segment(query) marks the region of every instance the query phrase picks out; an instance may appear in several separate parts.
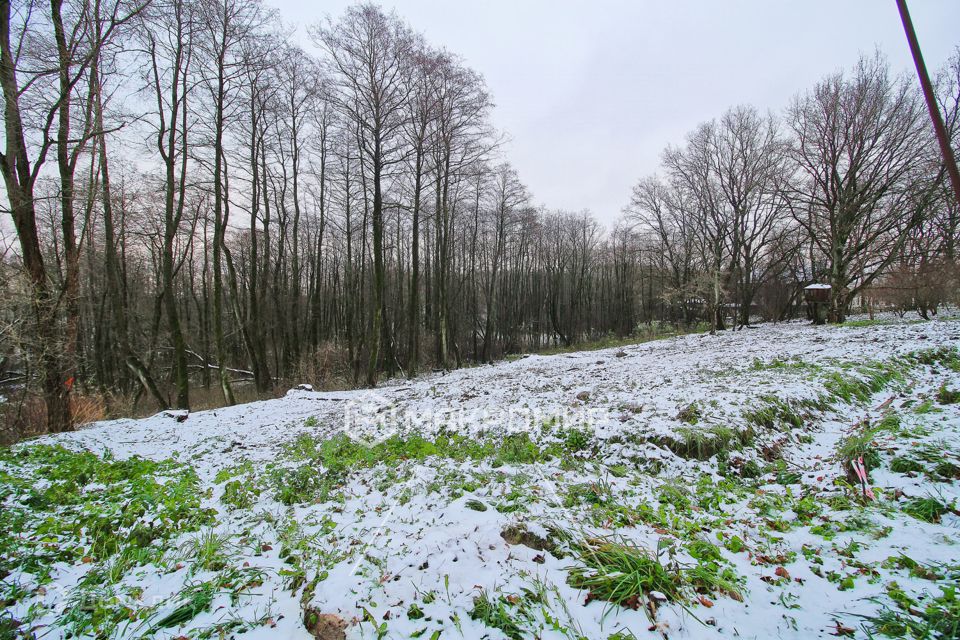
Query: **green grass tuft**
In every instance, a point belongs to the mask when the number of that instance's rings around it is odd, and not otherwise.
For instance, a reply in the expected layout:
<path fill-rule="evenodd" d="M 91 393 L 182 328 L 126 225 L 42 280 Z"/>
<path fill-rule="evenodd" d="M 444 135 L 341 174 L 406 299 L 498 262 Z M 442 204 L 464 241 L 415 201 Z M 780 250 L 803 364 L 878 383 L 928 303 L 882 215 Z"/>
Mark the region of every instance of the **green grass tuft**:
<path fill-rule="evenodd" d="M 942 383 L 937 392 L 937 400 L 940 404 L 947 405 L 960 403 L 960 390 L 951 390 L 947 388 L 946 383 Z"/>
<path fill-rule="evenodd" d="M 877 427 L 873 427 L 851 434 L 839 443 L 837 451 L 845 470 L 849 469 L 851 462 L 862 457 L 866 468 L 868 472 L 878 467 L 880 463 L 880 456 L 874 440 L 882 431 Z"/>
<path fill-rule="evenodd" d="M 872 599 L 882 606 L 878 614 L 861 616 L 865 620 L 864 628 L 871 637 L 878 635 L 895 638 L 902 638 L 906 637 L 918 639 L 953 640 L 960 638 L 960 595 L 956 584 L 940 585 L 940 592 L 937 596 L 926 592 L 919 601 L 906 594 L 895 581 L 887 585 L 886 594 L 893 606 L 878 599 Z"/>
<path fill-rule="evenodd" d="M 658 591 L 674 602 L 682 600 L 683 581 L 678 568 L 667 568 L 658 555 L 627 541 L 588 539 L 574 546 L 573 550 L 577 560 L 586 566 L 576 566 L 570 569 L 568 583 L 575 588 L 587 590 L 589 599 L 606 601 L 613 604 L 635 609 L 642 606 L 641 597 L 645 597 L 652 591 Z"/>
<path fill-rule="evenodd" d="M 480 594 L 474 598 L 473 607 L 469 613 L 470 618 L 481 622 L 487 626 L 499 630 L 508 638 L 512 640 L 523 640 L 526 636 L 524 630 L 517 622 L 516 617 L 508 600 L 503 595 L 493 598 L 485 590 L 481 590 Z"/>
<path fill-rule="evenodd" d="M 924 471 L 924 466 L 922 462 L 913 459 L 905 456 L 898 456 L 891 461 L 890 470 L 896 473 L 912 473 Z"/>
<path fill-rule="evenodd" d="M 732 568 L 724 567 L 718 548 L 704 541 L 695 542 L 687 549 L 698 563 L 685 568 L 675 561 L 665 559 L 665 553 L 669 548 L 663 545 L 654 553 L 627 540 L 618 538 L 590 538 L 571 545 L 575 557 L 584 566 L 574 566 L 569 569 L 568 583 L 575 588 L 588 591 L 587 600 L 602 600 L 614 605 L 637 609 L 644 605 L 644 600 L 653 591 L 661 592 L 669 601 L 685 606 L 699 593 L 728 595 L 738 600 L 743 599 L 739 580 Z"/>
<path fill-rule="evenodd" d="M 741 448 L 752 443 L 755 437 L 753 430 L 749 428 L 741 431 L 736 431 L 732 428 L 721 425 L 697 427 L 679 427 L 672 436 L 659 436 L 651 438 L 651 442 L 667 448 L 677 455 L 687 459 L 707 460 L 718 454 L 723 455 Z"/>
<path fill-rule="evenodd" d="M 764 395 L 759 398 L 759 404 L 743 413 L 743 417 L 748 424 L 758 428 L 772 429 L 782 426 L 793 428 L 803 427 L 804 417 L 790 400 L 784 399 L 770 395 Z"/>
<path fill-rule="evenodd" d="M 940 522 L 942 516 L 951 511 L 951 508 L 936 498 L 929 496 L 924 498 L 915 498 L 910 500 L 904 505 L 903 510 L 907 514 L 924 521 L 934 523 Z"/>

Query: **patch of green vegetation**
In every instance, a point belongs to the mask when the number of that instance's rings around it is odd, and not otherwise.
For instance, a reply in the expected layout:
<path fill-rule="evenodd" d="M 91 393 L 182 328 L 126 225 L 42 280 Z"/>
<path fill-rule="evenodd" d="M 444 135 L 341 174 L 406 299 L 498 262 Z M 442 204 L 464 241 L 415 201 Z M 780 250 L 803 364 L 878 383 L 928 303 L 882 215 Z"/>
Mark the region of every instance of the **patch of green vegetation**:
<path fill-rule="evenodd" d="M 586 640 L 586 636 L 556 586 L 537 576 L 528 576 L 525 584 L 515 593 L 498 593 L 482 589 L 474 599 L 474 605 L 469 614 L 473 618 L 492 628 L 498 629 L 510 639 L 540 637 L 547 628 L 554 635 L 572 640 Z M 430 640 L 439 639 L 441 631 L 436 630 Z"/>
<path fill-rule="evenodd" d="M 874 539 L 879 539 L 889 535 L 891 529 L 887 527 L 880 527 L 867 511 L 857 511 L 838 521 L 827 521 L 810 528 L 811 532 L 821 536 L 828 540 L 832 540 L 838 532 L 857 532 L 871 535 Z"/>
<path fill-rule="evenodd" d="M 334 474 L 320 474 L 317 469 L 306 466 L 291 469 L 282 467 L 270 467 L 268 478 L 273 487 L 275 499 L 286 506 L 308 502 L 324 502 L 330 499 L 335 488 L 341 484 L 341 480 Z"/>
<path fill-rule="evenodd" d="M 248 476 L 254 472 L 253 464 L 251 460 L 247 459 L 238 464 L 220 469 L 217 473 L 214 479 L 214 483 L 219 484 L 231 479 L 236 478 L 242 475 Z"/>
<path fill-rule="evenodd" d="M 723 478 L 719 480 L 707 474 L 703 474 L 697 481 L 694 493 L 697 506 L 711 513 L 720 513 L 724 504 L 738 502 L 749 494 L 749 490 L 741 483 L 732 478 Z"/>
<path fill-rule="evenodd" d="M 807 524 L 814 518 L 818 516 L 822 513 L 822 507 L 816 495 L 812 493 L 804 496 L 793 504 L 793 509 L 797 516 L 798 521 L 802 523 Z"/>
<path fill-rule="evenodd" d="M 785 486 L 799 484 L 801 481 L 801 476 L 799 472 L 788 468 L 786 461 L 781 458 L 772 462 L 769 466 L 768 471 L 774 474 L 774 479 L 776 483 Z"/>
<path fill-rule="evenodd" d="M 262 570 L 254 568 L 230 568 L 219 572 L 214 579 L 206 581 L 188 582 L 185 587 L 166 602 L 152 605 L 140 604 L 142 592 L 140 588 L 106 584 L 83 585 L 73 590 L 64 610 L 57 623 L 71 637 L 88 637 L 107 638 L 132 631 L 132 637 L 148 637 L 162 630 L 183 626 L 200 614 L 210 609 L 215 597 L 220 594 L 228 594 L 232 602 L 262 584 L 265 576 Z M 218 638 L 256 626 L 260 621 L 245 621 L 236 616 L 209 627 L 191 630 L 191 637 L 204 638 Z M 165 615 L 158 615 L 160 610 L 167 611 Z"/>
<path fill-rule="evenodd" d="M 693 425 L 697 424 L 703 418 L 703 410 L 697 402 L 692 402 L 681 408 L 677 415 L 677 419 L 685 423 Z"/>
<path fill-rule="evenodd" d="M 504 464 L 531 464 L 552 458 L 556 450 L 550 451 L 542 450 L 530 437 L 528 433 L 518 433 L 516 434 L 509 434 L 494 444 L 493 466 L 500 466 Z"/>
<path fill-rule="evenodd" d="M 443 432 L 430 439 L 419 433 L 396 435 L 370 446 L 341 433 L 326 439 L 317 439 L 307 434 L 300 435 L 285 451 L 286 464 L 271 465 L 269 476 L 277 499 L 284 504 L 329 500 L 353 472 L 383 465 L 389 469 L 396 469 L 408 461 L 421 462 L 434 457 L 458 461 L 489 461 L 492 467 L 532 464 L 559 458 L 565 460 L 590 446 L 590 435 L 585 429 L 572 429 L 561 432 L 561 439 L 540 446 L 525 432 L 475 438 Z"/>
<path fill-rule="evenodd" d="M 173 609 L 158 619 L 149 619 L 142 627 L 145 635 L 151 635 L 165 629 L 177 628 L 187 623 L 200 614 L 209 610 L 215 597 L 221 593 L 228 593 L 234 603 L 242 593 L 262 585 L 265 576 L 261 570 L 254 568 L 242 568 L 225 570 L 212 580 L 188 583 L 186 587 L 172 598 Z M 228 622 L 196 633 L 196 637 L 223 637 L 227 635 L 226 631 L 237 630 L 238 626 L 245 626 L 240 620 L 232 623 Z"/>
<path fill-rule="evenodd" d="M 733 535 L 724 541 L 724 547 L 729 551 L 733 553 L 739 553 L 743 551 L 747 548 L 743 539 L 736 535 Z"/>
<path fill-rule="evenodd" d="M 876 426 L 879 431 L 898 435 L 902 433 L 901 417 L 896 411 L 888 410 L 877 422 Z"/>
<path fill-rule="evenodd" d="M 16 640 L 21 637 L 18 633 L 18 628 L 21 626 L 22 622 L 16 619 L 8 612 L 6 611 L 0 613 L 0 639 L 5 640 Z"/>
<path fill-rule="evenodd" d="M 850 434 L 838 444 L 837 453 L 845 468 L 849 470 L 851 462 L 862 458 L 868 473 L 880 465 L 880 455 L 875 443 L 876 438 L 882 432 L 879 427 L 869 427 L 860 431 Z"/>
<path fill-rule="evenodd" d="M 702 556 L 694 566 L 685 567 L 674 561 L 665 559 L 664 554 L 668 547 L 662 546 L 654 553 L 627 540 L 615 538 L 596 539 L 592 538 L 571 545 L 576 559 L 584 566 L 574 566 L 569 569 L 568 583 L 575 588 L 587 590 L 588 600 L 602 600 L 614 605 L 635 609 L 644 606 L 644 600 L 653 591 L 661 592 L 669 601 L 685 606 L 696 593 L 722 593 L 738 599 L 743 598 L 739 580 L 732 568 L 722 567 L 716 547 L 703 541 L 692 550 Z"/>
<path fill-rule="evenodd" d="M 691 557 L 699 561 L 714 561 L 721 562 L 723 558 L 718 547 L 706 540 L 700 539 L 696 539 L 686 544 L 686 548 Z"/>
<path fill-rule="evenodd" d="M 740 477 L 746 479 L 755 479 L 761 477 L 763 474 L 763 468 L 757 460 L 750 458 L 752 459 L 743 460 L 736 469 Z"/>
<path fill-rule="evenodd" d="M 561 435 L 563 444 L 566 451 L 573 453 L 577 453 L 585 450 L 590 447 L 592 439 L 590 432 L 585 429 L 580 429 L 573 428 L 565 430 Z"/>
<path fill-rule="evenodd" d="M 879 326 L 893 324 L 894 321 L 878 319 L 868 319 L 848 320 L 840 324 L 840 326 L 853 328 L 857 328 L 875 326 Z"/>
<path fill-rule="evenodd" d="M 505 596 L 491 597 L 486 590 L 481 590 L 480 594 L 474 598 L 473 607 L 469 613 L 471 619 L 477 620 L 489 627 L 500 630 L 508 638 L 512 640 L 523 640 L 526 636 L 524 630 L 517 622 L 517 618 L 510 603 Z"/>
<path fill-rule="evenodd" d="M 35 575 L 42 584 L 50 578 L 53 565 L 59 562 L 74 564 L 82 559 L 94 565 L 93 571 L 107 570 L 105 563 L 117 555 L 122 560 L 108 567 L 114 574 L 133 565 L 155 561 L 162 553 L 165 542 L 184 533 L 195 531 L 212 522 L 215 510 L 200 507 L 204 498 L 197 475 L 192 469 L 173 460 L 153 461 L 137 457 L 117 461 L 108 455 L 100 457 L 88 451 L 72 451 L 61 446 L 36 445 L 0 452 L 0 467 L 7 469 L 0 477 L 0 494 L 14 497 L 0 511 L 0 576 L 19 568 Z"/>
<path fill-rule="evenodd" d="M 891 582 L 886 589 L 886 595 L 893 605 L 873 599 L 883 607 L 876 615 L 864 616 L 865 627 L 869 634 L 898 638 L 907 637 L 918 639 L 954 639 L 960 637 L 960 598 L 956 584 L 940 585 L 940 592 L 937 596 L 926 592 L 918 599 L 911 598 L 896 582 Z"/>
<path fill-rule="evenodd" d="M 666 596 L 671 602 L 682 602 L 684 582 L 677 567 L 668 568 L 660 556 L 625 540 L 615 540 L 589 539 L 573 546 L 575 558 L 586 566 L 573 566 L 569 571 L 568 583 L 575 588 L 588 590 L 588 599 L 606 601 L 613 604 L 636 609 L 643 605 L 639 598 L 647 596 L 652 591 L 658 591 Z"/>
<path fill-rule="evenodd" d="M 952 461 L 948 460 L 941 460 L 935 464 L 932 475 L 938 479 L 951 480 L 960 479 L 960 466 Z"/>
<path fill-rule="evenodd" d="M 878 361 L 861 364 L 840 363 L 840 369 L 822 374 L 821 379 L 829 398 L 840 400 L 847 403 L 868 401 L 872 395 L 895 384 L 899 385 L 906 382 L 906 374 L 913 366 L 932 366 L 960 372 L 960 349 L 943 347 L 934 349 L 916 351 L 901 357 L 895 357 L 885 361 Z M 928 400 L 914 410 L 918 413 L 924 413 L 932 410 L 932 400 Z M 954 397 L 947 391 L 946 400 Z"/>
<path fill-rule="evenodd" d="M 903 554 L 896 556 L 892 556 L 883 562 L 883 567 L 889 569 L 896 569 L 908 571 L 911 576 L 926 580 L 939 580 L 945 577 L 944 572 L 941 567 L 934 564 L 922 564 Z"/>
<path fill-rule="evenodd" d="M 756 511 L 757 514 L 762 517 L 768 517 L 782 513 L 789 504 L 789 499 L 783 494 L 774 492 L 758 491 L 754 497 L 748 502 L 748 506 Z"/>
<path fill-rule="evenodd" d="M 895 383 L 902 383 L 905 379 L 905 374 L 909 366 L 908 362 L 900 359 L 894 359 L 884 362 L 876 362 L 859 365 L 854 368 L 854 374 L 849 374 L 839 371 L 831 371 L 824 376 L 823 383 L 829 395 L 846 403 L 857 402 L 867 402 L 873 394 L 877 393 Z"/>
<path fill-rule="evenodd" d="M 689 509 L 691 505 L 691 498 L 690 491 L 685 487 L 678 483 L 667 482 L 659 486 L 656 490 L 657 497 L 660 503 L 672 505 L 676 509 L 680 511 L 685 511 Z"/>
<path fill-rule="evenodd" d="M 891 471 L 898 473 L 914 473 L 924 471 L 924 466 L 922 462 L 913 459 L 905 456 L 898 456 L 893 459 L 890 464 Z"/>
<path fill-rule="evenodd" d="M 233 536 L 229 534 L 218 534 L 212 529 L 208 529 L 189 539 L 180 546 L 181 557 L 185 560 L 192 560 L 194 564 L 192 568 L 210 571 L 220 571 L 226 567 L 229 555 L 236 550 L 233 540 Z"/>
<path fill-rule="evenodd" d="M 848 403 L 854 400 L 865 401 L 869 399 L 870 395 L 870 390 L 868 385 L 862 380 L 852 376 L 848 376 L 836 371 L 833 371 L 825 375 L 824 385 L 829 393 L 833 396 Z"/>
<path fill-rule="evenodd" d="M 927 522 L 936 523 L 940 522 L 941 516 L 953 510 L 949 506 L 945 504 L 940 500 L 932 496 L 928 496 L 923 498 L 914 498 L 906 502 L 903 508 L 903 512 L 916 518 Z"/>
<path fill-rule="evenodd" d="M 775 358 L 769 361 L 763 361 L 756 357 L 748 370 L 757 372 L 764 371 L 799 372 L 816 371 L 820 369 L 819 365 L 808 363 L 798 358 L 785 359 Z"/>
<path fill-rule="evenodd" d="M 622 478 L 626 477 L 628 473 L 628 469 L 626 465 L 618 464 L 607 466 L 607 469 L 611 475 L 617 478 Z"/>
<path fill-rule="evenodd" d="M 743 416 L 747 424 L 760 428 L 772 429 L 782 425 L 793 428 L 803 427 L 804 417 L 790 400 L 770 395 L 760 396 L 758 405 L 744 412 Z"/>
<path fill-rule="evenodd" d="M 465 502 L 465 508 L 475 511 L 482 512 L 487 511 L 487 506 L 482 501 L 475 499 L 470 499 Z"/>
<path fill-rule="evenodd" d="M 667 448 L 677 455 L 686 459 L 708 460 L 716 455 L 723 455 L 733 451 L 738 450 L 753 442 L 755 435 L 752 429 L 737 431 L 723 425 L 714 425 L 707 427 L 679 427 L 672 436 L 656 436 L 651 438 L 651 442 Z"/>
<path fill-rule="evenodd" d="M 926 398 L 919 404 L 913 409 L 914 413 L 919 415 L 923 415 L 937 412 L 940 410 L 935 407 L 934 399 L 930 398 Z"/>
<path fill-rule="evenodd" d="M 810 533 L 820 536 L 829 541 L 833 539 L 838 531 L 838 526 L 833 522 L 827 521 L 809 528 Z"/>
<path fill-rule="evenodd" d="M 305 585 L 302 596 L 308 602 L 318 583 L 328 578 L 328 570 L 347 557 L 348 552 L 338 551 L 322 544 L 322 540 L 336 530 L 336 524 L 328 515 L 324 515 L 319 521 L 308 523 L 316 528 L 311 534 L 304 531 L 305 523 L 292 515 L 278 524 L 276 528 L 280 545 L 279 557 L 287 566 L 278 572 L 285 580 L 284 588 L 294 593 Z M 307 581 L 308 572 L 313 574 L 311 581 Z"/>
<path fill-rule="evenodd" d="M 945 440 L 936 440 L 923 443 L 915 447 L 911 451 L 911 455 L 921 461 L 930 465 L 934 465 L 944 460 L 945 456 L 949 456 L 951 451 L 951 446 Z"/>
<path fill-rule="evenodd" d="M 105 638 L 113 636 L 117 631 L 128 626 L 131 622 L 149 616 L 152 612 L 152 608 L 135 609 L 131 605 L 133 599 L 126 597 L 113 585 L 96 585 L 91 587 L 81 587 L 72 591 L 63 613 L 58 620 L 58 625 L 64 628 L 68 635 L 77 637 L 89 634 Z"/>
<path fill-rule="evenodd" d="M 906 359 L 915 364 L 939 367 L 948 369 L 955 372 L 960 372 L 960 347 L 943 347 L 918 351 L 910 354 Z"/>
<path fill-rule="evenodd" d="M 598 506 L 610 504 L 613 500 L 613 493 L 609 483 L 602 479 L 596 480 L 598 481 L 570 485 L 567 489 L 564 496 L 563 506 L 568 508 L 583 504 Z"/>
<path fill-rule="evenodd" d="M 960 390 L 954 390 L 948 389 L 945 382 L 939 386 L 937 393 L 937 401 L 943 405 L 948 405 L 960 403 Z"/>
<path fill-rule="evenodd" d="M 224 491 L 220 501 L 234 509 L 249 509 L 254 505 L 261 492 L 260 488 L 252 482 L 237 480 L 231 480 L 224 485 Z"/>

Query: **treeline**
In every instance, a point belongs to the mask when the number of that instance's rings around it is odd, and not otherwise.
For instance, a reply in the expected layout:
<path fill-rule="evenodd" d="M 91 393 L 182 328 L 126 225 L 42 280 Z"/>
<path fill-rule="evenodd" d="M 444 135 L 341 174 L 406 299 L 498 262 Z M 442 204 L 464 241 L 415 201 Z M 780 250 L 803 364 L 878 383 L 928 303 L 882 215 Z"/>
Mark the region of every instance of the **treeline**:
<path fill-rule="evenodd" d="M 958 273 L 956 251 L 960 233 L 960 213 L 920 90 L 911 76 L 892 77 L 887 61 L 879 54 L 861 59 L 853 69 L 832 74 L 797 96 L 783 114 L 762 113 L 750 106 L 735 107 L 691 132 L 683 145 L 663 151 L 660 174 L 644 178 L 635 186 L 626 217 L 658 258 L 657 269 L 670 279 L 664 292 L 674 315 L 690 321 L 704 313 L 714 330 L 724 328 L 729 321 L 745 326 L 753 314 L 780 320 L 794 313 L 803 285 L 816 282 L 831 284 L 829 320 L 842 323 L 854 300 L 919 311 L 925 318 L 944 302 L 956 299 Z M 939 106 L 954 148 L 960 139 L 960 56 L 957 52 L 938 77 Z"/>
<path fill-rule="evenodd" d="M 502 137 L 489 123 L 493 102 L 481 77 L 453 53 L 436 49 L 395 15 L 363 3 L 308 30 L 321 55 L 315 56 L 293 45 L 274 12 L 247 0 L 78 0 L 74 2 L 0 2 L 0 75 L 5 107 L 5 146 L 0 160 L 17 241 L 3 262 L 2 376 L 41 396 L 48 430 L 70 429 L 76 415 L 76 391 L 120 396 L 188 409 L 200 393 L 234 403 L 241 385 L 261 395 L 290 382 L 373 386 L 383 375 L 406 375 L 493 360 L 505 354 L 636 332 L 643 322 L 744 324 L 753 316 L 780 319 L 797 313 L 802 285 L 822 278 L 835 285 L 834 320 L 842 319 L 854 297 L 881 282 L 903 293 L 952 266 L 958 221 L 920 100 L 907 79 L 893 79 L 881 58 L 864 60 L 853 72 L 829 77 L 778 118 L 743 106 L 697 129 L 683 146 L 665 151 L 663 174 L 640 181 L 624 220 L 608 233 L 588 214 L 539 209 L 500 151 Z M 950 130 L 957 136 L 958 73 L 956 57 L 938 81 Z"/>
<path fill-rule="evenodd" d="M 608 243 L 590 215 L 536 210 L 517 174 L 499 155 L 500 136 L 489 123 L 492 101 L 481 77 L 450 52 L 434 48 L 396 16 L 365 4 L 310 29 L 310 37 L 323 53 L 318 59 L 292 44 L 277 26 L 279 17 L 259 3 L 236 0 L 84 0 L 69 3 L 2 5 L 0 41 L 3 56 L 6 139 L 3 168 L 18 243 L 7 259 L 4 347 L 10 367 L 42 388 L 50 431 L 71 426 L 71 394 L 76 390 L 143 395 L 159 406 L 190 407 L 192 391 L 214 388 L 232 405 L 238 380 L 264 394 L 280 382 L 341 378 L 341 383 L 374 385 L 382 374 L 414 375 L 426 368 L 448 368 L 596 334 L 631 331 L 635 259 L 625 244 Z"/>

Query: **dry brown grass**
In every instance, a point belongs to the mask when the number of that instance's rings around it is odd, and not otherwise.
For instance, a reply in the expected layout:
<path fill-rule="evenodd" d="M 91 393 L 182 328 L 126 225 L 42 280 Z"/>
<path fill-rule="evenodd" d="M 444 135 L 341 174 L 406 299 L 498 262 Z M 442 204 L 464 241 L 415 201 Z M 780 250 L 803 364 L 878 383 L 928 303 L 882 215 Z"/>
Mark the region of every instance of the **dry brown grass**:
<path fill-rule="evenodd" d="M 298 362 L 295 372 L 291 377 L 291 386 L 304 383 L 309 384 L 318 390 L 343 390 L 353 387 L 352 380 L 352 374 L 348 350 L 331 342 L 323 342 L 314 351 L 303 354 Z"/>
<path fill-rule="evenodd" d="M 79 426 L 103 420 L 108 417 L 108 400 L 101 394 L 95 394 L 85 395 L 73 394 L 71 398 L 71 412 L 74 424 Z"/>
<path fill-rule="evenodd" d="M 46 432 L 46 411 L 42 398 L 37 395 L 28 393 L 22 393 L 15 396 L 7 395 L 7 401 L 0 406 L 0 445 L 9 445 L 24 439 L 38 436 Z"/>
<path fill-rule="evenodd" d="M 7 402 L 0 406 L 0 445 L 8 445 L 21 440 L 46 434 L 46 409 L 41 394 L 27 391 L 8 397 Z M 74 393 L 71 397 L 71 411 L 75 426 L 81 426 L 107 419 L 129 415 L 132 399 L 121 395 L 98 393 Z"/>
<path fill-rule="evenodd" d="M 158 408 L 151 398 L 142 396 L 135 405 L 135 394 L 124 394 L 113 392 L 94 392 L 75 390 L 71 397 L 71 410 L 75 427 L 79 427 L 101 421 L 127 417 L 132 418 L 142 418 L 155 414 Z M 7 395 L 7 402 L 0 404 L 0 446 L 7 446 L 22 440 L 46 434 L 46 411 L 42 396 L 32 391 L 22 392 Z M 190 390 L 191 407 L 194 412 L 222 408 L 226 404 L 219 387 L 193 386 Z M 264 393 L 258 392 L 252 383 L 239 382 L 234 384 L 234 394 L 238 404 L 280 397 L 290 385 L 284 385 Z"/>
<path fill-rule="evenodd" d="M 190 402 L 192 411 L 202 411 L 222 408 L 226 405 L 221 390 L 216 385 L 211 385 L 210 389 L 200 386 L 190 388 Z M 243 404 L 256 401 L 276 398 L 284 394 L 285 390 L 276 389 L 261 393 L 257 391 L 253 383 L 233 383 L 232 388 L 237 404 Z M 153 404 L 149 402 L 149 406 L 142 407 L 146 411 L 141 415 L 152 415 L 156 410 Z"/>

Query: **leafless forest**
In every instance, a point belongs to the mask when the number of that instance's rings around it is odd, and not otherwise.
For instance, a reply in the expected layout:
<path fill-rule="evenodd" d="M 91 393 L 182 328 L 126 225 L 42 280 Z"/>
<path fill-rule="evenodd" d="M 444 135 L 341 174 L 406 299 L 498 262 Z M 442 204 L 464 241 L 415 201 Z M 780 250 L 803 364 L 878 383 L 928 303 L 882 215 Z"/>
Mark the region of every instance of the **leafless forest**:
<path fill-rule="evenodd" d="M 401 17 L 364 3 L 309 29 L 319 57 L 298 48 L 280 27 L 280 18 L 257 2 L 245 0 L 3 0 L 0 4 L 0 74 L 4 103 L 4 250 L 0 276 L 0 361 L 5 429 L 63 431 L 78 421 L 146 409 L 230 404 L 302 381 L 321 386 L 373 386 L 385 377 L 485 363 L 505 355 L 666 330 L 738 330 L 751 322 L 803 316 L 802 287 L 816 281 L 831 284 L 830 321 L 865 307 L 931 314 L 957 298 L 958 210 L 916 77 L 895 75 L 880 51 L 797 92 L 786 111 L 768 112 L 765 105 L 735 105 L 664 150 L 659 173 L 640 178 L 617 226 L 607 230 L 589 213 L 539 208 L 504 154 L 504 135 L 489 122 L 494 103 L 482 77 L 453 52 L 436 49 Z M 939 105 L 955 148 L 960 137 L 960 53 L 933 72 Z"/>

